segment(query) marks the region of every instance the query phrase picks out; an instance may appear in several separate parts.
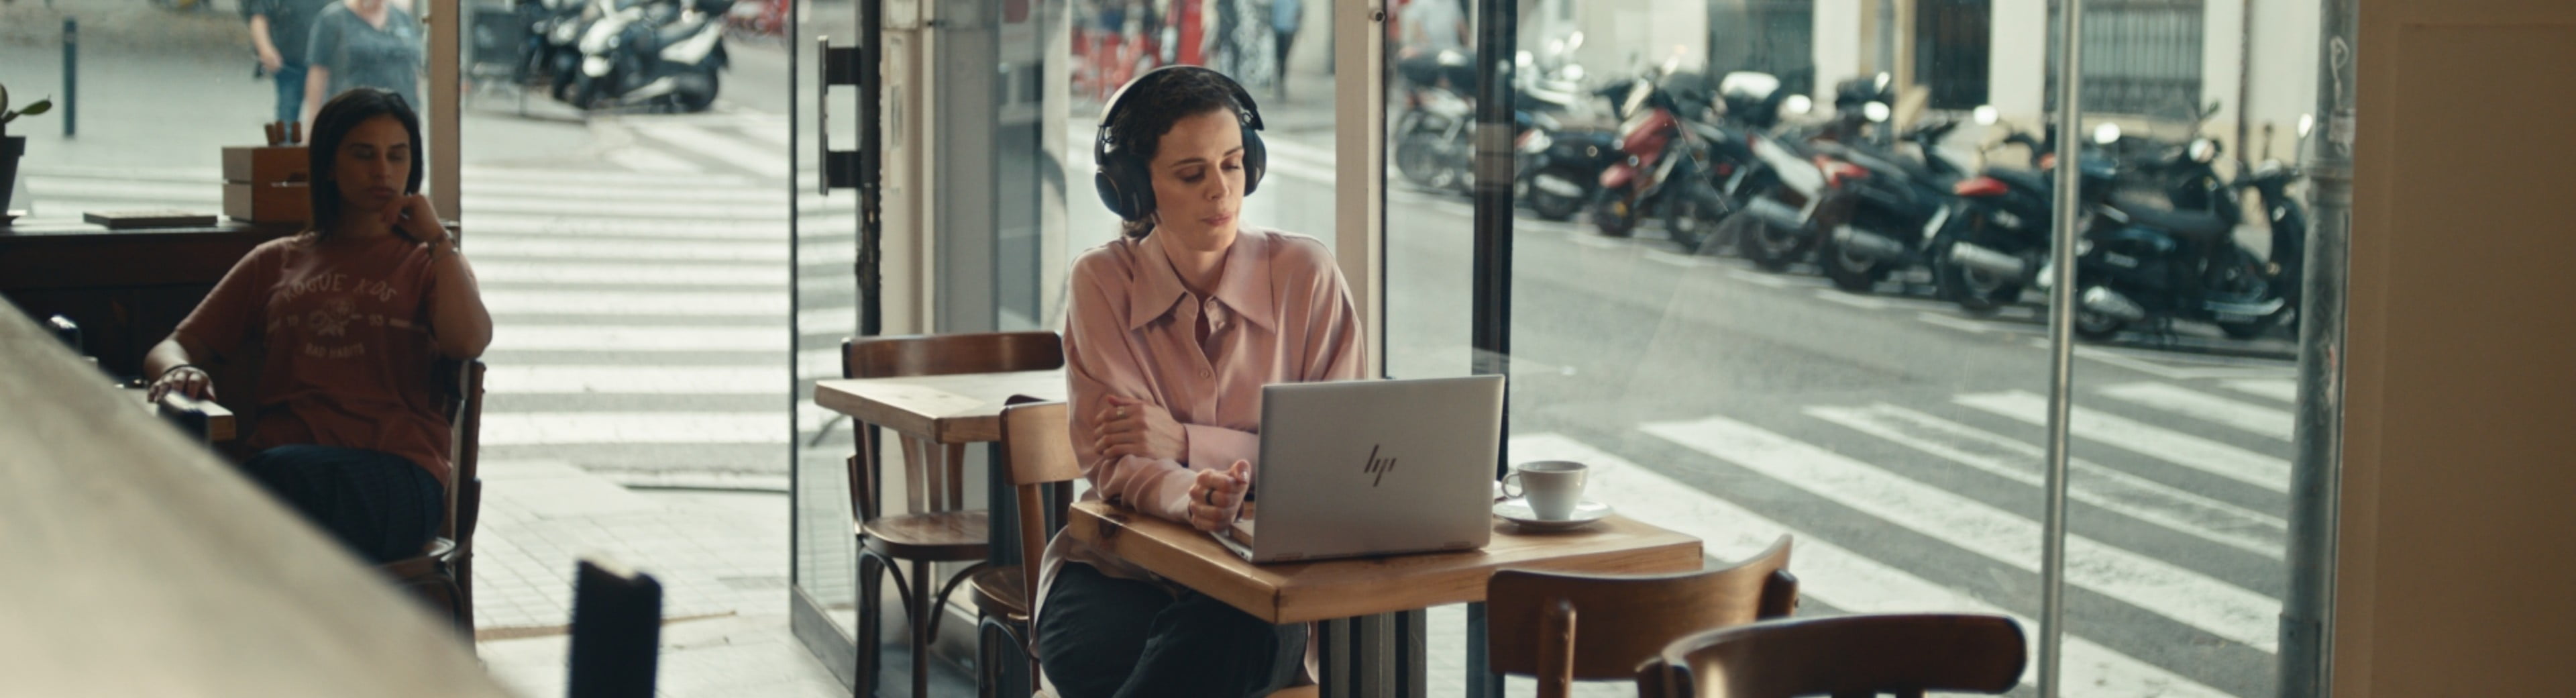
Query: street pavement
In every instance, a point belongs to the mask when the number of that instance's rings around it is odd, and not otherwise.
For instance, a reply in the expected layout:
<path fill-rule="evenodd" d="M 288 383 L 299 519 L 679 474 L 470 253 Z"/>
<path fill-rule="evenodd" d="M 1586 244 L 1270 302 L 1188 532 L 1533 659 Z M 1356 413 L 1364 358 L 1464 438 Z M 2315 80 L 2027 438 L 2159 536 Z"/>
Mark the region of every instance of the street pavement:
<path fill-rule="evenodd" d="M 497 322 L 482 452 L 497 492 L 484 540 L 486 629 L 557 627 L 574 551 L 612 549 L 687 582 L 674 616 L 778 612 L 791 442 L 810 442 L 806 467 L 839 469 L 849 430 L 807 403 L 812 378 L 837 375 L 837 340 L 855 330 L 850 196 L 814 194 L 810 173 L 789 174 L 785 116 L 726 99 L 714 113 L 688 116 L 523 117 L 499 99 L 469 104 L 463 218 L 466 244 Z M 1977 319 L 1930 299 L 1920 279 L 1892 281 L 1870 296 L 1839 292 L 1811 274 L 1766 274 L 1732 258 L 1688 254 L 1649 225 L 1633 239 L 1604 239 L 1582 224 L 1516 219 L 1510 460 L 1574 459 L 1596 466 L 1588 497 L 1706 539 L 1713 559 L 1744 558 L 1781 533 L 1792 534 L 1807 612 L 1958 611 L 2037 615 L 2048 350 L 2036 304 Z M 2240 344 L 2188 326 L 2177 335 L 2078 347 L 2068 567 L 2068 696 L 2262 695 L 2272 692 L 2285 543 L 2295 371 L 2283 336 Z M 1387 327 L 1390 374 L 1413 377 L 1466 373 L 1471 213 L 1462 198 L 1416 191 L 1389 174 Z M 35 200 L 48 207 L 212 206 L 212 163 L 156 166 L 138 155 L 29 164 Z M 1247 205 L 1245 220 L 1331 239 L 1332 142 L 1325 126 L 1277 129 L 1271 178 Z M 1434 609 L 1434 694 L 1455 694 L 1464 660 L 1456 608 Z M 1074 195 L 1070 251 L 1110 239 L 1109 222 Z M 704 501 L 658 495 L 669 488 L 736 490 L 749 499 Z M 1303 99 L 1271 107 L 1308 116 L 1330 107 Z M 1076 173 L 1090 165 L 1080 149 L 1065 158 Z M 1615 686 L 1587 686 L 1586 695 L 1625 695 Z"/>

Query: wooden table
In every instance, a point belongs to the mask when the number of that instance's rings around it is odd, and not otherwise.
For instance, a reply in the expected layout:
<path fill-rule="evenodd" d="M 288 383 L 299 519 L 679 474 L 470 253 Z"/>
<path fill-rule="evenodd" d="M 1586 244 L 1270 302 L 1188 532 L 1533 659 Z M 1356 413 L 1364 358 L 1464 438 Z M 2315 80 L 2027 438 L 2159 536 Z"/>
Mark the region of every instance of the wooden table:
<path fill-rule="evenodd" d="M 1047 400 L 1064 400 L 1067 391 L 1066 378 L 1061 370 L 870 379 L 831 379 L 816 381 L 815 403 L 863 422 L 942 444 L 994 444 L 1000 440 L 1000 414 L 1008 398 L 1020 394 Z M 1018 565 L 1019 529 L 1014 507 L 993 506 L 988 517 L 989 565 Z M 999 471 L 1000 458 L 988 456 L 987 502 L 999 503 L 1016 501 L 1006 474 Z M 866 599 L 880 593 L 871 574 L 860 571 L 860 594 Z M 875 615 L 863 613 L 857 633 L 878 634 Z M 1029 678 L 1016 676 L 1025 671 L 1012 671 L 1005 684 L 1025 686 Z M 860 657 L 861 666 L 872 666 L 873 657 Z M 859 670 L 862 682 L 875 672 Z M 1021 664 L 1005 661 L 1006 670 Z M 1027 690 L 1008 694 L 1025 695 Z"/>
<path fill-rule="evenodd" d="M 1496 519 L 1491 542 L 1482 550 L 1262 565 L 1249 564 L 1204 533 L 1180 524 L 1100 502 L 1083 502 L 1072 507 L 1065 531 L 1117 556 L 1272 623 L 1321 622 L 1323 696 L 1420 696 L 1426 692 L 1422 610 L 1433 605 L 1483 602 L 1488 577 L 1500 569 L 1522 569 L 1611 574 L 1666 573 L 1699 569 L 1703 559 L 1700 539 L 1617 516 L 1583 529 L 1552 533 L 1522 533 L 1517 526 Z"/>
<path fill-rule="evenodd" d="M 0 303 L 0 403 L 13 406 L 0 426 L 0 631 L 0 695 L 504 697 L 469 652 L 469 642 L 338 544 L 184 435 L 166 427 L 11 304 Z"/>

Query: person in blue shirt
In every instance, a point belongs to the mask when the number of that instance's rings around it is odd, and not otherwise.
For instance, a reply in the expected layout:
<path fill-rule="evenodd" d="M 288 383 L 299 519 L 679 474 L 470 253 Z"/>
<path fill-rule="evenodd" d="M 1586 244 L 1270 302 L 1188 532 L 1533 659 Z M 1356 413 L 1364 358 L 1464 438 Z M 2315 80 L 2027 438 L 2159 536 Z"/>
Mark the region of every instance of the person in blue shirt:
<path fill-rule="evenodd" d="M 1302 15 L 1302 0 L 1271 0 L 1271 23 L 1275 38 L 1275 53 L 1277 74 L 1273 84 L 1275 97 L 1284 100 L 1287 92 L 1286 83 L 1290 70 L 1288 60 Z"/>

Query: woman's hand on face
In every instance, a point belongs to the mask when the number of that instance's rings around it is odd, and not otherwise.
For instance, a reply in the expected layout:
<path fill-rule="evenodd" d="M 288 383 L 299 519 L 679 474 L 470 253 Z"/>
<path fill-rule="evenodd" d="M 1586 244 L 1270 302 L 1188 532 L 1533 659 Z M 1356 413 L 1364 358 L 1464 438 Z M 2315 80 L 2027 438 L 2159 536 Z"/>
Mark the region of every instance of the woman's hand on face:
<path fill-rule="evenodd" d="M 1249 462 L 1237 459 L 1226 471 L 1199 470 L 1190 490 L 1189 522 L 1193 527 L 1203 531 L 1216 532 L 1226 530 L 1236 518 L 1248 488 Z"/>
<path fill-rule="evenodd" d="M 204 371 L 191 366 L 182 366 L 165 372 L 149 386 L 147 393 L 148 401 L 156 403 L 169 394 L 175 393 L 201 400 L 215 400 L 215 392 L 210 376 Z"/>
<path fill-rule="evenodd" d="M 446 242 L 447 234 L 430 199 L 422 194 L 415 193 L 395 198 L 381 213 L 384 222 L 392 232 L 420 243 L 434 246 Z"/>
<path fill-rule="evenodd" d="M 1105 398 L 1099 412 L 1095 417 L 1095 450 L 1107 456 L 1137 456 L 1156 459 L 1182 460 L 1187 454 L 1187 432 L 1171 416 L 1168 410 L 1144 401 L 1117 395 L 1110 395 Z"/>

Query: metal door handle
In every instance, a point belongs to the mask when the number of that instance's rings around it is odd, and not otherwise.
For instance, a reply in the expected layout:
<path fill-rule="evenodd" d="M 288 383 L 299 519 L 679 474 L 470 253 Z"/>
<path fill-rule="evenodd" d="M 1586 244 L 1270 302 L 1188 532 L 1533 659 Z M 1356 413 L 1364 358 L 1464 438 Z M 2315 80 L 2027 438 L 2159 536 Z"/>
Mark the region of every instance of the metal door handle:
<path fill-rule="evenodd" d="M 818 193 L 828 196 L 831 188 L 830 163 L 832 151 L 829 142 L 829 80 L 819 80 L 816 98 L 817 126 L 817 139 L 821 156 L 818 160 Z M 818 36 L 816 40 L 817 50 L 817 64 L 822 65 L 830 59 L 831 49 L 828 36 Z"/>

